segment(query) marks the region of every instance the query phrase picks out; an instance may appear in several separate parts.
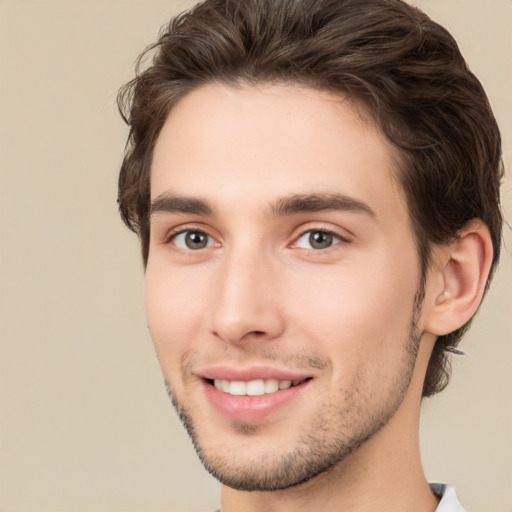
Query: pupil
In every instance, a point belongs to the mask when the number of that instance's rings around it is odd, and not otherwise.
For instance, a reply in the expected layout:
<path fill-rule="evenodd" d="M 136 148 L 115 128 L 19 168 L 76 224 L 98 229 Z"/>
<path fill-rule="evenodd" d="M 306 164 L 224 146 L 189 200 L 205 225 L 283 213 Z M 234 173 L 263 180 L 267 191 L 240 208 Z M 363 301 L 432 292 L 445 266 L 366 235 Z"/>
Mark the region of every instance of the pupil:
<path fill-rule="evenodd" d="M 188 248 L 193 249 L 197 249 L 206 247 L 207 243 L 207 237 L 204 233 L 192 231 L 192 232 L 187 233 L 186 238 L 186 244 Z"/>
<path fill-rule="evenodd" d="M 331 234 L 324 232 L 312 232 L 309 238 L 310 244 L 313 248 L 317 249 L 321 249 L 329 247 L 332 245 L 333 238 Z"/>

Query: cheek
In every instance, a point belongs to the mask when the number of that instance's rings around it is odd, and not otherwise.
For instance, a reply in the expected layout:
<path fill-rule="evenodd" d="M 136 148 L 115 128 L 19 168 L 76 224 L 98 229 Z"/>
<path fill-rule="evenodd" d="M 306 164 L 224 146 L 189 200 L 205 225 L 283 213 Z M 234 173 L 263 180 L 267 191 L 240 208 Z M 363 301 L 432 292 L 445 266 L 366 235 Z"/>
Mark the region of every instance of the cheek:
<path fill-rule="evenodd" d="M 195 339 L 202 324 L 203 312 L 203 304 L 207 300 L 205 283 L 191 273 L 173 270 L 161 270 L 155 265 L 148 264 L 146 273 L 145 292 L 145 300 L 147 320 L 150 331 L 160 363 L 166 372 L 177 368 L 182 357 L 189 347 L 191 339 Z"/>
<path fill-rule="evenodd" d="M 353 266 L 341 269 L 334 269 L 321 275 L 317 273 L 308 275 L 304 272 L 300 288 L 289 280 L 288 287 L 291 291 L 290 296 L 294 301 L 294 308 L 300 311 L 299 317 L 307 316 L 316 327 L 327 326 L 345 326 L 358 324 L 360 328 L 368 329 L 377 328 L 410 316 L 416 290 L 416 280 L 411 272 L 408 277 L 397 278 L 398 273 L 388 266 L 357 268 Z M 317 323 L 310 317 L 318 318 Z"/>
<path fill-rule="evenodd" d="M 302 327 L 333 362 L 336 373 L 351 373 L 357 367 L 373 364 L 375 372 L 387 373 L 396 365 L 408 335 L 416 290 L 416 273 L 413 268 L 408 274 L 403 269 L 399 272 L 396 264 L 383 260 L 380 265 L 369 265 L 362 261 L 342 268 L 332 268 L 322 276 L 307 277 L 301 294 L 298 289 L 290 296 L 295 297 L 293 306 L 295 322 Z"/>

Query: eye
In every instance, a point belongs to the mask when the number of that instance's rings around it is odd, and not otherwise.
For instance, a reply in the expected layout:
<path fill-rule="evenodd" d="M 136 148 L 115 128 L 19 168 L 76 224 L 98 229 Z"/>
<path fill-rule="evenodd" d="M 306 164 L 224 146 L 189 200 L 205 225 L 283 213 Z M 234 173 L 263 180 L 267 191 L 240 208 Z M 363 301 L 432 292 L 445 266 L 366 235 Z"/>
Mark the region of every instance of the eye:
<path fill-rule="evenodd" d="M 326 249 L 342 241 L 340 237 L 331 232 L 323 230 L 311 230 L 302 234 L 297 240 L 294 246 L 301 248 L 319 250 Z"/>
<path fill-rule="evenodd" d="M 172 242 L 180 249 L 185 250 L 198 250 L 215 245 L 213 239 L 207 234 L 201 231 L 193 230 L 187 230 L 176 234 L 171 238 Z"/>

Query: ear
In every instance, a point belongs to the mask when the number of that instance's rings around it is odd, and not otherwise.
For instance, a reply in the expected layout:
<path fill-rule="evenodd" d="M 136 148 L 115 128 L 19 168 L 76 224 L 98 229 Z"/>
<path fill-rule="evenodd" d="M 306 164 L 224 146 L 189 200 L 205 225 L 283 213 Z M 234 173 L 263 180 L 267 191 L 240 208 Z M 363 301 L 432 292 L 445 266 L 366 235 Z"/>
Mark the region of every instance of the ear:
<path fill-rule="evenodd" d="M 434 252 L 433 264 L 427 279 L 427 296 L 428 304 L 425 304 L 424 330 L 437 336 L 445 335 L 456 330 L 465 324 L 476 312 L 484 294 L 488 275 L 491 267 L 493 252 L 492 241 L 487 226 L 479 220 L 473 220 L 459 234 L 457 239 L 448 245 L 437 248 Z"/>

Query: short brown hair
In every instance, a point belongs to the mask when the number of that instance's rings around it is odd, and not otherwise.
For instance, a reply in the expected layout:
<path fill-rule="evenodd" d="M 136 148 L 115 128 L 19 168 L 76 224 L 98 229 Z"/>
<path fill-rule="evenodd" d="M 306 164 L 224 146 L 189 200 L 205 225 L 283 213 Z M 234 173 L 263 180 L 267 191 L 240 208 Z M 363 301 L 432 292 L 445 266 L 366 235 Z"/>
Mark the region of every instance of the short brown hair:
<path fill-rule="evenodd" d="M 400 165 L 397 174 L 407 200 L 424 281 L 432 246 L 453 241 L 464 226 L 473 219 L 481 219 L 489 228 L 494 248 L 493 271 L 498 260 L 501 242 L 502 217 L 499 200 L 499 186 L 503 174 L 500 134 L 486 95 L 479 81 L 468 68 L 453 37 L 424 13 L 400 0 L 207 0 L 172 20 L 155 43 L 139 57 L 136 77 L 121 90 L 118 99 L 120 112 L 131 128 L 119 179 L 119 208 L 124 222 L 141 237 L 144 264 L 148 259 L 149 243 L 150 170 L 155 142 L 171 109 L 184 95 L 205 83 L 216 81 L 232 85 L 289 82 L 351 96 L 363 102 L 383 133 L 397 149 Z M 444 389 L 449 379 L 450 370 L 447 352 L 453 352 L 469 324 L 437 340 L 428 368 L 423 391 L 425 397 Z M 142 64 L 148 52 L 155 52 L 152 64 L 144 70 Z"/>

